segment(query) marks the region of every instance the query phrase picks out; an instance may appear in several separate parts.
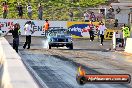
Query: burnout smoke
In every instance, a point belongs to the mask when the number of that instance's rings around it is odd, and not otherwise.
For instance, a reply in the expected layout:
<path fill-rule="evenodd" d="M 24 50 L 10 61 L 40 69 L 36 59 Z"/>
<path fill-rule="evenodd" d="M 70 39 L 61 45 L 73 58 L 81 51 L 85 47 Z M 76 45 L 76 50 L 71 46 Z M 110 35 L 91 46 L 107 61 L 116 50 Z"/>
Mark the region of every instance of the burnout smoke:
<path fill-rule="evenodd" d="M 42 41 L 43 43 L 43 48 L 48 48 L 48 39 L 46 39 Z"/>

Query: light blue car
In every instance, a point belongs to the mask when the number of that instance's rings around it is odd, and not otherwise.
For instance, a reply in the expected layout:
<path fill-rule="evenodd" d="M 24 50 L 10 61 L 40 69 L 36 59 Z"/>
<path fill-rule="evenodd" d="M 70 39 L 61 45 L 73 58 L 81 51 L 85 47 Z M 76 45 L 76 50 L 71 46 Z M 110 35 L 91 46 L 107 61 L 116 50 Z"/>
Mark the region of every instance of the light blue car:
<path fill-rule="evenodd" d="M 62 29 L 56 28 L 54 29 L 50 29 L 47 37 L 48 39 L 49 50 L 50 49 L 52 48 L 50 47 L 64 47 L 65 46 L 70 49 L 73 49 L 73 40 L 71 35 L 69 31 L 67 30 L 69 29 L 64 29 L 60 28 Z"/>

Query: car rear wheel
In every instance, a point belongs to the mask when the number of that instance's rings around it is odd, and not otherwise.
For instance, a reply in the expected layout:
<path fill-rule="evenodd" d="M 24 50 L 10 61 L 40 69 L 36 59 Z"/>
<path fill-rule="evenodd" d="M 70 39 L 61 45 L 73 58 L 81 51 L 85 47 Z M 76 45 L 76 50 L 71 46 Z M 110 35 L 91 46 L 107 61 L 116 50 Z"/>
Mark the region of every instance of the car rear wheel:
<path fill-rule="evenodd" d="M 49 45 L 49 49 L 51 49 L 51 45 Z"/>
<path fill-rule="evenodd" d="M 69 46 L 69 50 L 70 48 L 72 51 L 73 47 L 73 44 L 70 44 Z"/>

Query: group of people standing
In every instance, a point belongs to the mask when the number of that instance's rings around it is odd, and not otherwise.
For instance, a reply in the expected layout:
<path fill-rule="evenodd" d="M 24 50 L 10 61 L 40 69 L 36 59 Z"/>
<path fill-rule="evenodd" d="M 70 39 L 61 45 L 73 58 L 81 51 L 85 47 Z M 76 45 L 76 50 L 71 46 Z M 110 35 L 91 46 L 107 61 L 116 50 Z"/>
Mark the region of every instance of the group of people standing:
<path fill-rule="evenodd" d="M 8 33 L 12 33 L 13 39 L 13 50 L 14 48 L 16 52 L 18 52 L 19 40 L 19 35 L 21 34 L 20 29 L 20 24 L 16 22 L 12 25 L 9 26 L 11 26 L 9 31 L 4 35 L 5 37 Z M 28 49 L 30 49 L 31 41 L 31 35 L 36 31 L 31 28 L 32 23 L 33 22 L 29 21 L 25 23 L 27 24 L 24 25 L 24 31 L 26 36 L 26 40 L 23 46 L 23 49 L 25 49 L 27 45 L 27 50 Z M 43 27 L 43 31 L 45 31 L 45 37 L 47 35 L 49 27 L 49 23 L 47 19 L 46 19 Z"/>
<path fill-rule="evenodd" d="M 103 45 L 103 43 L 105 31 L 107 29 L 104 24 L 103 22 L 100 22 L 98 26 L 96 28 L 95 26 L 92 22 L 91 20 L 90 23 L 88 26 L 90 38 L 90 41 L 93 41 L 95 36 L 95 28 L 98 36 L 98 41 L 100 36 L 100 45 Z"/>
<path fill-rule="evenodd" d="M 103 22 L 99 22 L 99 25 L 95 27 L 95 25 L 91 22 L 90 21 L 89 28 L 90 41 L 94 41 L 95 33 L 95 28 L 96 30 L 96 31 L 98 38 L 99 41 L 99 37 L 100 39 L 100 45 L 103 45 L 104 37 L 106 29 L 107 29 Z M 130 28 L 125 24 L 124 24 L 121 29 L 120 40 L 121 40 L 123 41 L 119 41 L 122 43 L 122 47 L 125 47 L 126 45 L 126 41 L 128 37 L 129 39 L 130 35 Z M 115 41 L 118 42 L 118 40 Z M 113 31 L 114 31 L 114 30 L 113 29 Z M 122 37 L 121 38 L 121 36 L 122 36 Z"/>
<path fill-rule="evenodd" d="M 97 14 L 99 15 L 96 14 L 95 16 L 95 13 L 91 11 L 86 11 L 86 13 L 85 11 L 83 15 L 84 17 L 84 21 L 87 22 L 92 21 L 93 22 L 97 22 L 95 21 L 99 22 L 97 21 L 102 21 L 103 17 L 103 14 L 101 13 Z M 69 14 L 68 12 L 69 17 L 69 21 L 75 21 L 73 19 L 74 15 L 72 10 L 69 10 Z"/>
<path fill-rule="evenodd" d="M 38 13 L 38 19 L 41 20 L 42 20 L 43 16 L 43 8 L 40 2 L 38 5 L 38 11 L 37 9 Z M 27 14 L 30 20 L 31 18 L 32 20 L 33 10 L 33 9 L 30 3 L 28 3 L 27 8 Z M 21 19 L 23 16 L 23 8 L 24 8 L 21 3 L 18 3 L 17 9 L 18 11 L 18 15 Z"/>
<path fill-rule="evenodd" d="M 18 3 L 16 7 L 16 10 L 14 10 L 18 12 L 19 19 L 20 17 L 22 20 L 23 16 L 23 15 L 25 12 L 24 13 L 24 8 L 26 7 L 27 11 L 28 18 L 31 19 L 32 19 L 33 9 L 30 3 L 29 2 L 27 6 L 23 6 L 22 5 L 21 3 Z M 3 8 L 3 18 L 6 19 L 9 12 L 9 8 L 7 2 L 4 2 L 2 6 Z M 38 11 L 37 9 L 38 13 L 38 19 L 41 20 L 42 20 L 43 16 L 43 8 L 40 2 L 38 5 Z"/>
<path fill-rule="evenodd" d="M 99 14 L 96 16 L 94 12 L 90 12 L 86 11 L 84 14 L 84 21 L 87 22 L 92 21 L 93 22 L 98 21 L 102 21 L 103 15 Z"/>

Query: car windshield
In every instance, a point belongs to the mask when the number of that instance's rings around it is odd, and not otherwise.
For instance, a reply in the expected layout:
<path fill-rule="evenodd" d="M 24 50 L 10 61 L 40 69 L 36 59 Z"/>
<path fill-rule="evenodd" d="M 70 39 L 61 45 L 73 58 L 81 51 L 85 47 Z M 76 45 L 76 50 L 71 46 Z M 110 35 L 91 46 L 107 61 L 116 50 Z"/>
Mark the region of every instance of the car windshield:
<path fill-rule="evenodd" d="M 49 31 L 49 36 L 53 36 L 64 35 L 71 35 L 69 31 L 67 30 L 69 29 L 52 29 L 50 30 Z"/>

